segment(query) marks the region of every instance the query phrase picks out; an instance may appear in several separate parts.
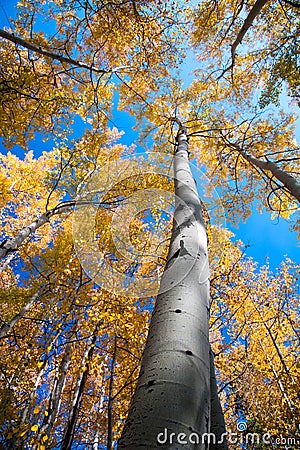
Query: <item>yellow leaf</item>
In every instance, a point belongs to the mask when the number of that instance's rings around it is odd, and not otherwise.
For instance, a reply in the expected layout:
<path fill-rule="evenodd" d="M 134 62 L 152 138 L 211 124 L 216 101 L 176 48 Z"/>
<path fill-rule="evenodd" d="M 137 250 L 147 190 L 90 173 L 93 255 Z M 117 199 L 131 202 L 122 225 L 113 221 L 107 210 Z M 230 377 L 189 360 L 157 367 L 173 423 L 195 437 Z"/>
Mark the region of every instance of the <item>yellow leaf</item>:
<path fill-rule="evenodd" d="M 38 425 L 34 425 L 31 427 L 31 431 L 35 432 L 38 431 Z"/>
<path fill-rule="evenodd" d="M 33 412 L 34 414 L 38 414 L 40 411 L 41 407 L 39 406 L 37 406 L 34 410 Z"/>
<path fill-rule="evenodd" d="M 42 439 L 44 443 L 45 442 L 48 440 L 48 436 L 46 435 L 44 435 Z"/>

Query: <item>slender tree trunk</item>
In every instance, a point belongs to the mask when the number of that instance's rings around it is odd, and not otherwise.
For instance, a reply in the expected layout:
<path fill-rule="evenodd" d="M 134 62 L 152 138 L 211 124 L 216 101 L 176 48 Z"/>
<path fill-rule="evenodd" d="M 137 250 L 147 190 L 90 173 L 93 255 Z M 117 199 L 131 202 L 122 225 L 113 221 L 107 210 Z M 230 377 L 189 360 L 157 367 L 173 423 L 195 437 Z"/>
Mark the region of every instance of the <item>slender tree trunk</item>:
<path fill-rule="evenodd" d="M 19 426 L 21 427 L 26 421 L 29 415 L 29 411 L 32 406 L 32 401 L 37 393 L 37 391 L 44 376 L 46 368 L 48 364 L 48 359 L 44 360 L 43 365 L 37 376 L 36 380 L 33 387 L 30 392 L 28 399 L 27 399 L 23 409 Z M 14 434 L 12 438 L 8 441 L 7 448 L 7 450 L 14 450 L 19 447 L 18 446 L 17 439 L 18 439 L 16 434 Z M 61 330 L 51 342 L 51 346 L 52 346 L 61 334 Z"/>
<path fill-rule="evenodd" d="M 257 0 L 252 7 L 244 21 L 243 25 L 239 31 L 237 36 L 231 48 L 232 62 L 233 66 L 236 54 L 236 50 L 237 46 L 241 43 L 245 35 L 249 29 L 252 25 L 255 19 L 259 14 L 261 10 L 268 1 L 269 0 Z"/>
<path fill-rule="evenodd" d="M 102 387 L 100 393 L 100 398 L 98 403 L 97 412 L 97 418 L 98 416 L 103 414 L 103 409 L 105 394 L 105 370 L 103 371 L 102 380 Z M 99 429 L 96 430 L 93 440 L 92 449 L 93 450 L 97 450 L 99 449 L 100 437 Z"/>
<path fill-rule="evenodd" d="M 37 218 L 33 222 L 27 226 L 22 228 L 14 237 L 6 240 L 0 244 L 0 259 L 4 258 L 9 254 L 18 250 L 19 247 L 23 244 L 26 239 L 30 236 L 39 228 L 46 223 L 50 221 L 50 218 L 54 215 L 56 215 L 70 210 L 70 207 L 76 203 L 74 202 L 67 202 L 66 204 L 62 204 L 42 214 Z"/>
<path fill-rule="evenodd" d="M 48 362 L 49 361 L 45 360 L 41 369 L 37 376 L 35 383 L 26 402 L 26 406 L 24 408 L 22 412 L 21 418 L 20 425 L 24 424 L 27 418 L 30 406 L 33 399 L 36 394 L 38 388 L 44 375 Z"/>
<path fill-rule="evenodd" d="M 38 443 L 43 434 L 51 436 L 52 429 L 60 407 L 62 393 L 65 383 L 68 367 L 70 362 L 71 352 L 71 345 L 67 344 L 64 354 L 57 371 L 47 410 L 48 410 L 48 416 L 45 416 L 43 422 L 36 440 Z M 38 444 L 34 444 L 31 450 L 35 450 L 38 448 Z"/>
<path fill-rule="evenodd" d="M 228 144 L 235 149 L 245 160 L 249 162 L 254 166 L 258 168 L 272 173 L 275 178 L 282 183 L 292 196 L 300 202 L 300 183 L 292 176 L 284 170 L 280 169 L 276 163 L 272 161 L 264 161 L 260 159 L 254 157 L 250 155 L 244 150 L 236 144 Z"/>
<path fill-rule="evenodd" d="M 5 39 L 17 45 L 19 45 L 41 55 L 51 58 L 51 59 L 60 61 L 61 63 L 65 63 L 73 66 L 90 70 L 91 66 L 80 62 L 80 61 L 67 57 L 61 54 L 55 53 L 48 50 L 44 49 L 40 46 L 34 44 L 19 37 L 12 33 L 8 33 L 7 31 L 0 29 L 0 37 Z M 98 69 L 97 72 L 102 73 L 108 73 L 109 71 L 101 69 Z"/>
<path fill-rule="evenodd" d="M 81 362 L 81 367 L 85 367 L 84 371 L 81 370 L 78 376 L 74 394 L 71 412 L 66 427 L 62 444 L 60 450 L 70 450 L 73 442 L 75 429 L 78 418 L 80 408 L 83 394 L 85 388 L 88 375 L 89 371 L 89 365 L 92 359 L 94 350 L 94 346 L 97 338 L 98 325 L 95 330 L 93 338 L 89 340 Z"/>
<path fill-rule="evenodd" d="M 22 412 L 21 418 L 19 426 L 20 427 L 24 424 L 27 418 L 29 410 L 31 406 L 31 403 L 35 395 L 39 385 L 44 375 L 47 364 L 47 360 L 45 361 L 44 361 L 43 365 L 37 377 L 34 385 L 27 400 L 24 408 Z M 20 444 L 18 444 L 18 435 L 14 434 L 11 438 L 7 440 L 6 449 L 9 450 L 15 450 L 19 448 L 20 448 Z"/>
<path fill-rule="evenodd" d="M 112 355 L 110 371 L 110 376 L 108 392 L 108 410 L 107 417 L 108 415 L 107 436 L 107 450 L 112 450 L 113 438 L 113 418 L 112 414 L 113 410 L 113 390 L 114 382 L 115 370 L 115 366 L 117 350 L 117 338 L 115 335 L 114 346 L 113 355 Z"/>
<path fill-rule="evenodd" d="M 224 74 L 234 67 L 236 56 L 236 50 L 238 46 L 242 43 L 244 37 L 251 26 L 252 26 L 255 19 L 260 13 L 264 5 L 270 0 L 257 0 L 252 7 L 244 21 L 242 26 L 239 31 L 234 41 L 231 46 L 231 64 L 223 70 L 221 74 L 217 79 L 223 78 Z"/>
<path fill-rule="evenodd" d="M 261 340 L 259 340 L 260 345 L 262 350 L 266 357 L 274 375 L 276 382 L 287 404 L 289 409 L 292 414 L 295 414 L 295 408 L 294 408 L 290 399 L 276 370 L 264 347 L 261 342 Z"/>
<path fill-rule="evenodd" d="M 0 265 L 0 275 L 8 266 L 9 268 L 10 263 L 11 263 L 15 256 L 14 254 L 10 254 L 9 257 L 6 258 L 4 262 L 3 260 Z"/>
<path fill-rule="evenodd" d="M 38 291 L 32 296 L 27 304 L 23 307 L 19 313 L 15 315 L 11 321 L 7 323 L 6 322 L 1 326 L 0 331 L 0 339 L 3 338 L 26 313 L 39 297 L 40 296 L 40 292 Z"/>
<path fill-rule="evenodd" d="M 272 342 L 280 361 L 283 368 L 286 374 L 290 380 L 294 383 L 295 383 L 295 381 L 291 375 L 290 371 L 287 366 L 285 362 L 284 358 L 277 344 L 275 337 L 274 337 L 270 327 L 267 324 L 259 309 L 255 304 L 252 300 L 252 302 L 254 307 L 256 311 L 259 315 L 260 316 L 262 325 L 264 326 Z M 268 355 L 265 352 L 266 356 Z"/>
<path fill-rule="evenodd" d="M 161 282 L 160 290 L 153 313 L 137 386 L 118 448 L 123 449 L 153 449 L 162 447 L 166 449 L 208 449 L 203 435 L 210 432 L 210 364 L 208 330 L 209 306 L 209 274 L 207 252 L 207 237 L 201 213 L 201 206 L 198 196 L 196 186 L 189 167 L 186 129 L 180 125 L 177 139 L 178 143 L 174 160 L 174 171 L 176 200 L 172 235 L 166 267 Z"/>
<path fill-rule="evenodd" d="M 100 74 L 105 74 L 112 73 L 126 69 L 130 69 L 130 66 L 120 66 L 113 69 L 106 69 L 98 68 L 90 64 L 90 65 L 80 61 L 48 50 L 43 48 L 39 45 L 35 45 L 34 43 L 27 41 L 22 38 L 17 36 L 2 29 L 0 29 L 0 37 L 5 39 L 17 45 L 19 45 L 38 54 L 48 57 L 54 60 L 58 60 L 59 62 L 63 63 Z"/>
<path fill-rule="evenodd" d="M 52 216 L 64 213 L 70 211 L 72 207 L 81 203 L 85 203 L 87 202 L 74 201 L 70 201 L 62 202 L 53 208 L 49 210 L 42 214 L 38 217 L 30 224 L 22 228 L 14 237 L 4 240 L 0 245 L 0 259 L 4 258 L 18 250 L 27 238 L 34 234 L 36 230 L 45 224 L 49 222 Z M 117 204 L 117 202 L 100 203 L 99 205 Z M 4 266 L 0 268 L 0 272 L 6 267 Z"/>
<path fill-rule="evenodd" d="M 34 397 L 37 393 L 38 388 L 44 375 L 48 362 L 48 361 L 49 360 L 45 359 L 42 366 L 40 371 L 37 376 L 36 380 L 32 389 L 29 396 L 28 400 L 26 401 L 26 405 L 22 413 L 20 424 L 21 425 L 26 422 L 27 416 L 28 418 L 28 413 Z M 62 330 L 61 329 L 56 335 L 52 341 L 50 342 L 51 348 L 62 334 Z"/>

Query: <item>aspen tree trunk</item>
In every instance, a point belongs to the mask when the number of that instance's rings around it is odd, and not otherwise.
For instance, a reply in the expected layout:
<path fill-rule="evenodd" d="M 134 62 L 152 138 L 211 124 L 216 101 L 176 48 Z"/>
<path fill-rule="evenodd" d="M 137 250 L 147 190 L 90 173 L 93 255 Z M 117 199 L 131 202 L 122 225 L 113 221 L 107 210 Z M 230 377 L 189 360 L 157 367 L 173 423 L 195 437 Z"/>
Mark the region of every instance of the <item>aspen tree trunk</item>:
<path fill-rule="evenodd" d="M 77 379 L 72 405 L 69 418 L 67 422 L 66 428 L 64 434 L 63 440 L 61 445 L 60 450 L 70 450 L 72 446 L 76 426 L 79 414 L 83 394 L 86 384 L 89 372 L 91 362 L 93 357 L 94 349 L 97 337 L 98 324 L 94 332 L 94 336 L 88 341 L 87 346 L 81 361 L 81 369 Z"/>
<path fill-rule="evenodd" d="M 20 312 L 13 317 L 9 322 L 6 322 L 1 326 L 0 331 L 0 339 L 1 339 L 7 335 L 8 333 L 15 325 L 27 312 L 34 303 L 38 300 L 40 295 L 40 291 L 39 291 L 33 295 L 30 299 L 28 303 L 22 308 Z"/>
<path fill-rule="evenodd" d="M 0 259 L 4 258 L 11 253 L 17 251 L 27 238 L 34 234 L 36 230 L 45 224 L 49 222 L 51 217 L 58 214 L 63 213 L 70 210 L 70 207 L 74 205 L 74 202 L 66 202 L 65 204 L 61 204 L 50 210 L 42 214 L 37 218 L 30 224 L 24 227 L 13 237 L 8 239 L 0 244 Z"/>
<path fill-rule="evenodd" d="M 48 50 L 44 49 L 39 45 L 38 46 L 17 36 L 13 33 L 9 33 L 1 28 L 0 31 L 0 37 L 10 41 L 17 45 L 19 45 L 38 54 L 45 56 L 54 60 L 57 60 L 63 63 L 93 72 L 100 74 L 105 74 L 117 72 L 121 70 L 132 68 L 129 66 L 119 66 L 112 69 L 96 68 L 93 64 L 89 65 L 61 54 L 55 53 Z"/>
<path fill-rule="evenodd" d="M 240 155 L 247 161 L 254 165 L 254 166 L 258 168 L 266 171 L 271 172 L 275 179 L 282 183 L 284 187 L 288 190 L 291 195 L 300 202 L 300 182 L 287 172 L 283 170 L 274 162 L 269 160 L 265 161 L 254 157 L 250 155 L 238 145 L 230 143 L 230 146 L 237 150 Z"/>
<path fill-rule="evenodd" d="M 38 443 L 43 435 L 51 436 L 52 434 L 53 425 L 59 411 L 61 400 L 61 396 L 64 388 L 71 355 L 71 344 L 67 344 L 63 357 L 57 370 L 53 386 L 48 405 L 48 416 L 45 416 L 41 427 L 37 436 L 36 440 Z M 39 448 L 39 444 L 32 445 L 32 450 L 36 450 Z"/>
<path fill-rule="evenodd" d="M 262 9 L 268 1 L 269 0 L 257 0 L 252 7 L 244 21 L 243 25 L 239 31 L 237 36 L 231 48 L 232 59 L 232 63 L 234 63 L 236 51 L 237 46 L 241 43 L 245 35 L 249 29 L 252 25 L 256 17 L 258 16 Z"/>
<path fill-rule="evenodd" d="M 66 201 L 61 203 L 37 217 L 33 222 L 19 230 L 16 235 L 5 240 L 0 244 L 0 259 L 6 258 L 8 256 L 12 257 L 12 254 L 18 250 L 28 238 L 32 236 L 39 228 L 48 223 L 49 223 L 51 218 L 56 215 L 62 214 L 66 212 L 70 212 L 72 208 L 77 204 L 89 204 L 89 202 L 70 201 Z M 7 265 L 3 265 L 0 269 L 0 273 L 2 272 Z M 111 203 L 101 203 L 98 205 L 106 205 Z"/>
<path fill-rule="evenodd" d="M 117 352 L 117 338 L 115 335 L 114 344 L 114 348 L 111 361 L 110 374 L 109 386 L 108 391 L 108 407 L 107 418 L 108 422 L 107 429 L 107 450 L 112 450 L 113 446 L 113 414 L 112 416 L 113 410 L 113 392 L 115 372 L 115 367 Z"/>
<path fill-rule="evenodd" d="M 269 363 L 273 373 L 278 386 L 287 404 L 290 411 L 294 416 L 295 412 L 295 408 L 294 408 L 290 399 L 287 392 L 286 392 L 282 382 L 276 370 L 264 347 L 260 340 L 259 339 L 259 344 Z"/>
<path fill-rule="evenodd" d="M 37 375 L 37 377 L 28 397 L 25 402 L 24 409 L 23 409 L 19 426 L 21 427 L 28 420 L 29 411 L 33 405 L 32 404 L 33 399 L 37 395 L 37 391 L 41 383 L 41 381 L 45 375 L 45 371 L 48 364 L 47 358 L 43 363 L 41 369 Z M 7 442 L 7 450 L 15 450 L 21 446 L 17 441 L 18 437 L 15 433 L 12 438 Z M 62 331 L 60 331 L 51 342 L 50 345 L 53 346 L 55 342 L 60 336 Z"/>
<path fill-rule="evenodd" d="M 100 398 L 98 403 L 97 412 L 97 417 L 103 414 L 104 401 L 105 395 L 105 370 L 103 371 L 102 380 L 102 386 L 100 392 Z M 92 450 L 99 450 L 100 438 L 100 434 L 99 429 L 97 429 L 93 439 Z"/>
<path fill-rule="evenodd" d="M 160 290 L 153 313 L 146 345 L 143 357 L 140 375 L 118 449 L 153 449 L 157 448 L 172 449 L 208 449 L 203 434 L 210 432 L 210 364 L 208 330 L 209 306 L 209 276 L 207 252 L 207 238 L 201 212 L 201 206 L 198 196 L 196 186 L 189 167 L 186 129 L 180 124 L 177 140 L 176 154 L 174 160 L 174 171 L 176 200 L 172 235 L 166 267 L 162 277 Z"/>
<path fill-rule="evenodd" d="M 218 394 L 217 384 L 216 380 L 214 364 L 214 356 L 212 350 L 210 349 L 210 378 L 211 400 L 211 425 L 210 432 L 214 434 L 215 439 L 213 442 L 211 439 L 211 443 L 209 446 L 209 450 L 228 450 L 226 438 L 226 431 L 224 418 Z"/>

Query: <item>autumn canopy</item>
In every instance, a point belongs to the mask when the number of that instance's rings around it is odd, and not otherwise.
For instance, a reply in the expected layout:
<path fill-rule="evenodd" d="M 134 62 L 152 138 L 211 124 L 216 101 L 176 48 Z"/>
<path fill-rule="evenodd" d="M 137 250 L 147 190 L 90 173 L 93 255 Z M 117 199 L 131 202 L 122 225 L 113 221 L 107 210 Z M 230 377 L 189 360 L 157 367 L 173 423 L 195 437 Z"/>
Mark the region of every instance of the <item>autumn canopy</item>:
<path fill-rule="evenodd" d="M 299 170 L 300 149 L 297 139 L 297 114 L 300 104 L 299 48 L 300 32 L 300 2 L 296 0 L 206 0 L 192 1 L 146 0 L 21 0 L 15 3 L 14 16 L 0 26 L 0 130 L 1 134 L 0 201 L 1 205 L 0 268 L 0 447 L 4 449 L 101 449 L 126 448 L 156 448 L 156 444 L 143 445 L 150 437 L 139 436 L 139 444 L 130 445 L 130 419 L 140 400 L 130 406 L 135 392 L 155 298 L 163 299 L 164 311 L 157 303 L 148 338 L 157 346 L 171 339 L 166 325 L 153 324 L 157 315 L 173 314 L 177 321 L 186 313 L 191 330 L 196 316 L 192 297 L 199 295 L 203 302 L 199 321 L 199 348 L 208 356 L 194 363 L 194 350 L 183 349 L 187 380 L 196 366 L 201 383 L 210 385 L 196 414 L 189 409 L 182 423 L 209 423 L 207 430 L 219 436 L 226 422 L 228 448 L 269 448 L 263 444 L 245 447 L 243 438 L 233 442 L 229 433 L 268 433 L 274 441 L 281 436 L 294 449 L 299 439 L 299 313 L 298 282 L 299 264 L 287 256 L 275 271 L 248 258 L 246 244 L 234 238 L 234 226 L 258 210 L 290 222 L 290 233 L 299 236 L 300 175 Z M 174 359 L 172 376 L 167 362 L 164 377 L 172 384 L 181 387 Z M 189 248 L 185 240 L 192 226 L 198 229 L 199 242 Z M 162 420 L 164 404 L 172 410 L 171 400 L 162 387 L 166 399 L 153 415 Z M 183 338 L 175 333 L 167 353 L 177 352 Z M 177 213 L 192 205 L 197 224 Z M 147 392 L 154 391 L 164 383 L 148 376 Z M 149 352 L 145 351 L 138 389 L 148 368 Z M 170 445 L 164 448 L 206 448 L 198 446 Z M 226 444 L 214 444 L 209 449 L 226 449 Z M 184 182 L 178 173 L 191 170 Z M 205 331 L 209 314 L 209 343 Z M 185 304 L 180 289 L 187 289 Z M 156 426 L 150 413 L 149 428 Z M 219 398 L 222 412 L 213 402 Z M 188 193 L 181 185 L 190 185 Z"/>

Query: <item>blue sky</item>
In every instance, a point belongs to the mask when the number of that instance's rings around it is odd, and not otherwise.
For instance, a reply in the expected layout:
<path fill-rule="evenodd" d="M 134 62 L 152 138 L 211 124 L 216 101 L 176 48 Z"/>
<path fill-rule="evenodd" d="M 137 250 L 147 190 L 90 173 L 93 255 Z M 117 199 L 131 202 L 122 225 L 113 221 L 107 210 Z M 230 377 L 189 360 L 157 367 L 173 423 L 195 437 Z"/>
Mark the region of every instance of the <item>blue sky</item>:
<path fill-rule="evenodd" d="M 275 220 L 271 220 L 269 213 L 265 212 L 261 214 L 257 212 L 253 212 L 244 225 L 240 222 L 237 229 L 231 228 L 237 238 L 241 239 L 245 244 L 249 244 L 246 254 L 256 260 L 260 265 L 265 264 L 268 258 L 270 266 L 273 270 L 279 265 L 286 255 L 295 261 L 300 262 L 299 255 L 299 242 L 297 242 L 296 233 L 288 229 L 290 225 L 289 221 L 283 219 Z"/>
<path fill-rule="evenodd" d="M 281 218 L 272 220 L 270 214 L 264 212 L 260 215 L 257 211 L 253 211 L 253 213 L 245 223 L 240 222 L 235 229 L 230 227 L 238 239 L 249 245 L 246 254 L 256 260 L 260 265 L 265 264 L 268 259 L 271 268 L 275 269 L 287 254 L 293 260 L 300 262 L 300 254 L 296 236 L 296 233 L 290 230 L 290 222 Z M 113 121 L 118 128 L 126 132 L 122 140 L 124 144 L 130 145 L 136 141 L 138 134 L 130 129 L 134 124 L 134 120 L 125 113 L 116 111 Z M 14 14 L 13 0 L 0 0 L 0 27 L 9 26 L 8 17 Z M 51 142 L 45 143 L 44 144 L 40 138 L 31 144 L 36 156 L 43 150 L 49 150 L 51 147 Z M 186 79 L 191 79 L 191 70 L 193 58 L 190 58 L 183 68 L 183 74 Z M 290 109 L 290 106 L 287 99 L 283 98 L 283 106 Z M 296 137 L 300 140 L 300 127 L 298 122 Z M 14 151 L 20 155 L 18 148 Z M 4 151 L 1 144 L 0 151 Z"/>
<path fill-rule="evenodd" d="M 12 16 L 14 16 L 14 7 L 15 1 L 7 0 L 0 0 L 0 19 L 1 27 L 5 26 L 9 26 L 8 18 Z"/>

